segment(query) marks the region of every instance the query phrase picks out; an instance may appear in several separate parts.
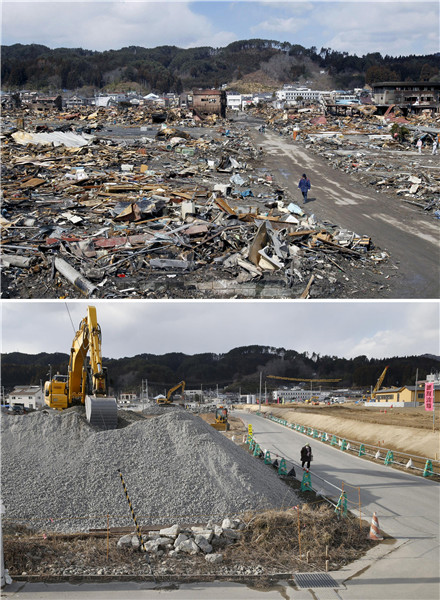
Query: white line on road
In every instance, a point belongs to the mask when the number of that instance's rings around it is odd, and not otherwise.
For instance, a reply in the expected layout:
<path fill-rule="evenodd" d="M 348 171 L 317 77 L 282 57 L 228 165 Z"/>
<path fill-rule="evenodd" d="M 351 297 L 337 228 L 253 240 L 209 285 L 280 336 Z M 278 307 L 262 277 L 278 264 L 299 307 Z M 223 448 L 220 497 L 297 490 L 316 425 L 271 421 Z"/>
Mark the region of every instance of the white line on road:
<path fill-rule="evenodd" d="M 381 220 L 401 230 L 403 230 L 424 240 L 430 242 L 439 247 L 440 247 L 440 238 L 438 230 L 438 227 L 428 222 L 420 222 L 420 229 L 418 226 L 417 220 L 413 226 L 406 225 L 389 215 L 378 213 L 374 213 L 372 217 Z M 430 227 L 437 235 L 431 235 L 422 233 L 421 228 L 426 228 Z"/>

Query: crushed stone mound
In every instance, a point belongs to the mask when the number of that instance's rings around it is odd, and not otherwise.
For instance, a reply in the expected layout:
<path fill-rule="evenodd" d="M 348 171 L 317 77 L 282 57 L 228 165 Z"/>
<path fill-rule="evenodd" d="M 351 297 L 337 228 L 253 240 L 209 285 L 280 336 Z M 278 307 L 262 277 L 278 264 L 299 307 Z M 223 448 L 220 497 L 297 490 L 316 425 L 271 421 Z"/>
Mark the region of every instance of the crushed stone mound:
<path fill-rule="evenodd" d="M 64 413 L 43 411 L 20 417 L 5 415 L 2 419 L 2 496 L 7 518 L 30 520 L 35 527 L 65 531 L 84 531 L 90 528 L 105 527 L 107 514 L 111 515 L 110 526 L 132 526 L 129 508 L 117 469 L 122 472 L 139 523 L 203 522 L 251 509 L 277 508 L 295 505 L 299 502 L 292 489 L 285 485 L 271 469 L 244 451 L 199 418 L 181 410 L 134 423 L 123 428 L 104 432 L 91 427 L 83 417 L 76 412 Z"/>

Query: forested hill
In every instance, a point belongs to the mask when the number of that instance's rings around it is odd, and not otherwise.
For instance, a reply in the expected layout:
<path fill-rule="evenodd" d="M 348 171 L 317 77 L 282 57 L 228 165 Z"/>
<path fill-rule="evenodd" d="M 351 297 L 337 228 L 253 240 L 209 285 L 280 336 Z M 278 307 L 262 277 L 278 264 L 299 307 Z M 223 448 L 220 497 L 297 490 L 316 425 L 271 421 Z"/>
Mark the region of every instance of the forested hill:
<path fill-rule="evenodd" d="M 310 379 L 342 379 L 336 385 L 340 387 L 357 386 L 367 388 L 375 384 L 385 366 L 390 365 L 383 386 L 414 385 L 417 368 L 419 380 L 440 369 L 440 358 L 431 355 L 402 357 L 394 357 L 387 359 L 369 359 L 364 356 L 349 359 L 305 353 L 265 346 L 248 346 L 236 348 L 224 354 L 209 353 L 190 355 L 179 353 L 169 353 L 164 355 L 144 354 L 118 359 L 104 359 L 104 364 L 108 369 L 110 383 L 115 393 L 122 392 L 139 391 L 142 379 L 148 379 L 150 393 L 158 393 L 182 380 L 186 380 L 187 388 L 221 388 L 237 392 L 241 386 L 242 393 L 255 393 L 258 388 L 261 372 L 269 389 L 296 382 L 264 378 L 269 375 Z M 30 355 L 15 352 L 3 355 L 1 369 L 2 384 L 8 392 L 14 385 L 38 385 L 48 379 L 49 364 L 53 373 L 67 373 L 68 355 L 59 353 Z"/>
<path fill-rule="evenodd" d="M 102 52 L 92 51 L 80 48 L 74 49 L 63 48 L 51 49 L 39 44 L 1 46 L 1 71 L 2 89 L 75 90 L 87 87 L 99 89 L 124 83 L 137 84 L 143 91 L 168 92 L 179 93 L 185 89 L 204 87 L 218 87 L 223 84 L 229 84 L 253 73 L 259 73 L 260 77 L 266 76 L 276 83 L 313 80 L 324 70 L 329 76 L 327 83 L 344 88 L 360 87 L 367 83 L 388 80 L 433 80 L 439 77 L 438 55 L 389 57 L 376 52 L 359 57 L 327 48 L 306 48 L 300 45 L 272 40 L 253 39 L 234 42 L 223 48 L 204 47 L 183 49 L 173 46 L 162 46 L 151 49 L 135 46 Z"/>

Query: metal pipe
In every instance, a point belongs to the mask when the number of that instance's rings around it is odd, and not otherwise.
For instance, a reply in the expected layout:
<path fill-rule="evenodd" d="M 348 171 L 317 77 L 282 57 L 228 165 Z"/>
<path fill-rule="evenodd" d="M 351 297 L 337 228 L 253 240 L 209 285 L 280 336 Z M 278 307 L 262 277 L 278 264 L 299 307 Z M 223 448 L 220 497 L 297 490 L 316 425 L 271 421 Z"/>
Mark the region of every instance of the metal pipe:
<path fill-rule="evenodd" d="M 78 289 L 85 295 L 89 297 L 97 288 L 88 280 L 84 277 L 63 259 L 56 257 L 55 260 L 55 268 Z"/>

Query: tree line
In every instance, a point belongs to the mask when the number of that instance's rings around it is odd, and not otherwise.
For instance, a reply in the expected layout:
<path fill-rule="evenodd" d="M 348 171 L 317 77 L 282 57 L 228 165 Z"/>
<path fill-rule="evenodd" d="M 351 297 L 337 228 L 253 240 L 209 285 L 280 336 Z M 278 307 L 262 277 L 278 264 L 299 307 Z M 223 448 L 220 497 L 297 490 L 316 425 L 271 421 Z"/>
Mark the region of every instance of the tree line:
<path fill-rule="evenodd" d="M 370 53 L 360 57 L 328 48 L 306 48 L 301 45 L 273 40 L 252 39 L 234 42 L 223 48 L 204 47 L 184 49 L 166 45 L 150 49 L 136 46 L 100 52 L 77 48 L 60 48 L 52 49 L 40 44 L 1 46 L 1 77 L 3 89 L 65 90 L 76 90 L 86 87 L 100 90 L 110 85 L 127 82 L 139 85 L 143 90 L 161 93 L 172 92 L 179 93 L 185 89 L 201 87 L 217 87 L 221 84 L 230 83 L 247 74 L 260 70 L 270 70 L 271 60 L 282 56 L 284 68 L 278 72 L 271 70 L 280 83 L 290 82 L 300 76 L 309 77 L 311 67 L 325 69 L 337 85 L 344 87 L 354 87 L 379 81 L 400 80 L 439 80 L 438 55 L 392 57 L 378 52 Z"/>
<path fill-rule="evenodd" d="M 104 359 L 103 364 L 108 368 L 109 382 L 114 393 L 139 391 L 142 380 L 148 380 L 150 394 L 163 393 L 164 389 L 171 387 L 181 380 L 185 380 L 188 388 L 216 388 L 245 393 L 255 393 L 259 390 L 260 372 L 269 391 L 284 386 L 292 386 L 299 383 L 273 379 L 266 379 L 266 375 L 310 379 L 341 379 L 331 387 L 369 388 L 375 384 L 385 366 L 389 367 L 383 386 L 414 385 L 416 376 L 422 381 L 429 373 L 438 371 L 440 367 L 440 358 L 432 355 L 396 357 L 377 359 L 360 356 L 350 359 L 305 352 L 300 353 L 282 348 L 255 345 L 235 348 L 224 354 L 207 353 L 191 355 L 181 353 L 168 353 L 163 355 L 145 354 L 117 359 Z M 49 378 L 49 372 L 66 374 L 69 355 L 60 353 L 49 354 L 43 353 L 32 355 L 16 352 L 3 355 L 1 369 L 2 384 L 7 392 L 17 385 L 38 385 Z"/>

